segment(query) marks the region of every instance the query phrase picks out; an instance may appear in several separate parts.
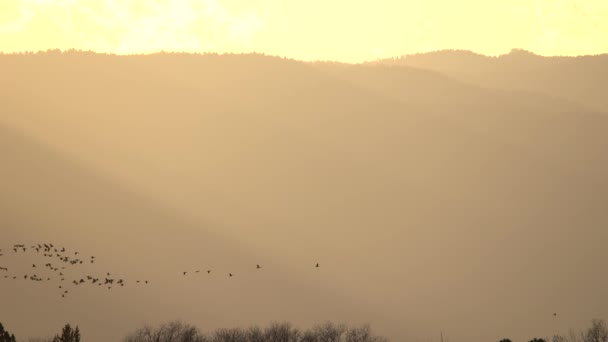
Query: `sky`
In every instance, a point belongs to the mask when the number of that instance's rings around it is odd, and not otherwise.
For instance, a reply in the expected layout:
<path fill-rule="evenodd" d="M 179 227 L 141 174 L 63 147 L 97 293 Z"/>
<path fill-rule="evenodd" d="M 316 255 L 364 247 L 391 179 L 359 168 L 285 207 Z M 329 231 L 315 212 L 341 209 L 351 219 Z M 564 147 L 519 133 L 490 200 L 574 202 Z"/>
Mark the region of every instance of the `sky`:
<path fill-rule="evenodd" d="M 160 51 L 219 52 L 257 52 L 305 60 L 332 60 L 356 62 L 413 53 L 445 49 L 465 49 L 488 55 L 506 54 L 513 48 L 521 48 L 543 55 L 579 55 L 604 53 L 608 51 L 608 0 L 378 0 L 374 1 L 330 0 L 287 1 L 281 0 L 1 0 L 0 5 L 0 51 L 7 52 L 70 48 L 122 54 L 145 53 Z"/>

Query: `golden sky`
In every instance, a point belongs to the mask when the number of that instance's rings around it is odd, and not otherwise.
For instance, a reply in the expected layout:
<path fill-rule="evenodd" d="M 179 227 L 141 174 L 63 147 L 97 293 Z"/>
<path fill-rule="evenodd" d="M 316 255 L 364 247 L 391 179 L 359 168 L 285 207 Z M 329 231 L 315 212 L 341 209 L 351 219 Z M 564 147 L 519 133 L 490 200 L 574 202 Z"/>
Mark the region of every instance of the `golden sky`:
<path fill-rule="evenodd" d="M 542 55 L 576 55 L 608 52 L 608 0 L 377 0 L 373 1 L 353 0 L 113 0 L 0 0 L 0 51 L 45 50 L 49 48 L 67 49 L 72 48 L 119 53 L 153 52 L 158 50 L 177 51 L 249 52 L 254 51 L 306 60 L 327 59 L 354 62 L 411 53 L 453 48 L 466 49 L 490 55 L 506 53 L 512 48 L 523 48 Z"/>

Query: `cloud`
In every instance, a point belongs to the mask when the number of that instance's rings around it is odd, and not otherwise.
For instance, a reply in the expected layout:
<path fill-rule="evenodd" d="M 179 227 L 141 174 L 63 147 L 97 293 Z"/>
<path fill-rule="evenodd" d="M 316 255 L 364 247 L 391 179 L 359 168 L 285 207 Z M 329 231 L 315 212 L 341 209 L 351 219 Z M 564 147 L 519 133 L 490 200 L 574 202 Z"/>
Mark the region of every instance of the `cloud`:
<path fill-rule="evenodd" d="M 229 48 L 237 49 L 249 47 L 255 36 L 263 29 L 264 19 L 257 8 L 241 9 L 240 13 L 231 13 L 219 0 L 161 0 L 157 1 L 137 0 L 23 0 L 17 2 L 13 21 L 0 23 L 0 33 L 13 33 L 25 32 L 37 34 L 42 26 L 46 26 L 45 31 L 54 31 L 75 48 L 99 47 L 103 50 L 120 53 L 130 53 L 151 52 L 161 50 L 188 51 L 196 51 L 212 49 L 216 47 L 224 49 Z M 52 28 L 47 25 L 33 25 L 38 21 L 51 23 Z M 45 32 L 39 32 L 41 37 Z"/>

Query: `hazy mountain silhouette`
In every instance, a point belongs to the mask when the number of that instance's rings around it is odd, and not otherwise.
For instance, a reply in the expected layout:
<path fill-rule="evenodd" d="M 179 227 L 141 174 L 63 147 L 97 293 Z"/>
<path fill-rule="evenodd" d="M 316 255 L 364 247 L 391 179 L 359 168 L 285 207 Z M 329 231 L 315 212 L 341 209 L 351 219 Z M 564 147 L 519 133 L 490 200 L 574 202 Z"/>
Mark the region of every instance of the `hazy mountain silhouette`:
<path fill-rule="evenodd" d="M 590 56 L 568 57 L 550 57 L 540 56 L 521 49 L 513 49 L 510 53 L 496 57 L 490 57 L 463 50 L 447 50 L 435 52 L 407 55 L 397 58 L 387 59 L 376 62 L 383 64 L 408 66 L 433 70 L 466 82 L 487 87 L 518 90 L 524 90 L 543 93 L 572 100 L 594 109 L 608 113 L 608 100 L 604 94 L 608 86 L 608 54 Z"/>
<path fill-rule="evenodd" d="M 2 120 L 138 194 L 126 203 L 103 197 L 82 218 L 109 216 L 115 222 L 132 222 L 121 227 L 133 240 L 143 232 L 127 232 L 132 225 L 163 236 L 172 235 L 171 222 L 156 224 L 155 210 L 135 210 L 142 198 L 161 204 L 181 219 L 232 239 L 226 250 L 261 251 L 290 277 L 306 288 L 311 282 L 322 289 L 363 303 L 378 333 L 398 340 L 436 336 L 439 327 L 453 338 L 481 341 L 509 337 L 517 339 L 557 328 L 552 312 L 560 311 L 570 324 L 581 326 L 608 306 L 604 295 L 608 277 L 600 271 L 608 252 L 603 246 L 607 236 L 608 170 L 608 118 L 574 102 L 528 91 L 488 89 L 437 73 L 403 66 L 371 65 L 311 64 L 260 55 L 205 55 L 165 54 L 125 57 L 74 53 L 0 56 Z M 46 221 L 45 206 L 23 202 L 12 223 L 32 228 Z M 321 319 L 316 314 L 332 314 L 310 303 L 290 302 L 307 309 L 281 318 L 299 324 Z M 285 305 L 288 297 L 317 298 L 294 291 L 282 296 L 264 295 L 271 307 Z M 323 277 L 315 278 L 299 269 L 313 257 L 321 261 Z M 24 198 L 35 198 L 42 187 L 23 180 L 19 185 Z M 331 321 L 365 319 L 365 314 L 349 316 L 347 308 L 332 315 Z M 239 322 L 256 315 L 248 301 L 238 307 Z M 188 298 L 179 297 L 172 310 L 190 312 Z M 133 247 L 134 258 L 152 253 L 144 243 Z M 216 298 L 231 298 L 232 288 L 222 288 Z M 66 209 L 52 216 L 68 220 L 73 210 Z M 237 304 L 213 302 L 206 309 Z M 13 162 L 15 176 L 26 165 Z M 144 262 L 163 263 L 162 254 Z M 323 296 L 316 299 L 321 302 L 340 303 Z M 177 285 L 168 282 L 161 287 L 170 291 Z M 240 255 L 230 259 L 230 264 L 240 264 Z M 214 249 L 207 251 L 209 259 L 219 252 Z M 192 315 L 206 317 L 203 308 Z M 68 177 L 65 198 L 70 196 Z"/>

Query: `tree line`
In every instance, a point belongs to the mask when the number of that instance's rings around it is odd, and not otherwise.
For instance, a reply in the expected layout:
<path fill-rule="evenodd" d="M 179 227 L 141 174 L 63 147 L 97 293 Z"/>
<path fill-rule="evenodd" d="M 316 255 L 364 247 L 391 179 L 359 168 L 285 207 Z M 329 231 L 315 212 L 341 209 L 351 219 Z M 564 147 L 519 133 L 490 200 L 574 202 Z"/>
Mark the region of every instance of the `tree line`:
<path fill-rule="evenodd" d="M 63 328 L 60 334 L 55 335 L 54 337 L 48 338 L 40 338 L 30 339 L 29 342 L 80 342 L 81 338 L 80 331 L 78 327 L 72 328 L 70 324 L 66 324 Z M 1 322 L 0 323 L 0 342 L 18 342 L 14 334 L 10 334 L 9 332 L 5 330 Z"/>
<path fill-rule="evenodd" d="M 601 319 L 592 319 L 590 326 L 586 330 L 582 330 L 578 332 L 572 330 L 566 335 L 557 334 L 550 338 L 533 338 L 528 342 L 608 342 L 608 328 L 606 322 Z M 506 338 L 499 341 L 500 342 L 512 342 L 510 339 Z"/>
<path fill-rule="evenodd" d="M 227 328 L 217 329 L 210 333 L 203 333 L 196 326 L 178 321 L 174 321 L 156 326 L 144 326 L 134 331 L 124 338 L 122 342 L 389 342 L 387 338 L 373 333 L 369 325 L 350 327 L 346 325 L 327 322 L 316 325 L 309 329 L 299 329 L 287 322 L 275 322 L 263 328 L 256 326 L 245 328 Z M 555 335 L 550 338 L 532 338 L 528 342 L 608 342 L 608 328 L 606 322 L 601 319 L 594 319 L 588 328 L 578 332 L 572 331 L 567 335 Z M 81 342 L 81 334 L 78 326 L 73 328 L 70 324 L 66 324 L 60 333 L 53 337 L 28 339 L 29 342 Z M 17 342 L 15 335 L 6 330 L 0 322 L 0 342 Z M 504 338 L 497 342 L 514 342 L 508 338 Z"/>

